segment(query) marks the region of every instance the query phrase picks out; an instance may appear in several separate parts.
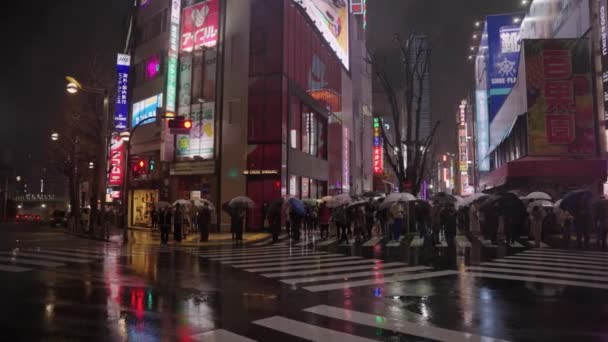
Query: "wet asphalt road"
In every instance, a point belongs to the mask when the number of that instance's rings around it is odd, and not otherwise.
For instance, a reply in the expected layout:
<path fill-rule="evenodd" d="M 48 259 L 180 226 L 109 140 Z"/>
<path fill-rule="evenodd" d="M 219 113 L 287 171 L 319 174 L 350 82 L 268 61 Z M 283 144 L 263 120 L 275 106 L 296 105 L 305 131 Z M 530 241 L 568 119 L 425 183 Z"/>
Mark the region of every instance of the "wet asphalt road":
<path fill-rule="evenodd" d="M 0 225 L 0 330 L 5 341 L 339 341 L 409 341 L 432 340 L 452 341 L 499 340 L 522 341 L 608 341 L 606 322 L 608 315 L 608 253 L 567 250 L 551 247 L 531 249 L 523 239 L 513 247 L 494 246 L 487 242 L 461 237 L 454 246 L 420 247 L 420 241 L 409 238 L 398 244 L 388 245 L 384 243 L 350 246 L 320 243 L 290 247 L 286 240 L 274 246 L 261 245 L 238 248 L 207 249 L 133 244 L 126 246 L 83 239 L 63 234 L 59 230 L 24 224 Z"/>

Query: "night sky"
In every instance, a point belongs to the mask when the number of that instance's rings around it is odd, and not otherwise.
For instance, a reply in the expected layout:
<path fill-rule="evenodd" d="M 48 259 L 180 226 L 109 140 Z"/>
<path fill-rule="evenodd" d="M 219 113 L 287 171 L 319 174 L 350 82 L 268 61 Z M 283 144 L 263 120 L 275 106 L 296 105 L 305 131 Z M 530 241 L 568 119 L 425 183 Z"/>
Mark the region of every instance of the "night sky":
<path fill-rule="evenodd" d="M 69 74 L 78 77 L 84 83 L 87 76 L 87 67 L 93 57 L 97 56 L 107 63 L 114 63 L 115 53 L 122 49 L 127 11 L 132 0 L 41 0 L 24 2 L 11 2 L 11 9 L 6 8 L 1 15 L 0 30 L 5 50 L 1 57 L 4 68 L 4 77 L 0 78 L 0 99 L 3 123 L 0 127 L 0 142 L 15 146 L 17 165 L 23 168 L 32 162 L 23 158 L 32 153 L 32 161 L 43 164 L 51 130 L 58 129 L 58 119 L 67 108 L 64 76 Z M 393 33 L 398 32 L 405 36 L 413 30 L 430 36 L 433 49 L 433 56 L 431 68 L 432 110 L 434 117 L 444 120 L 439 135 L 443 139 L 437 143 L 443 151 L 451 145 L 455 134 L 452 122 L 458 102 L 472 85 L 472 65 L 467 60 L 474 21 L 488 14 L 511 12 L 522 9 L 518 0 L 468 0 L 458 1 L 436 0 L 368 0 L 370 49 L 390 49 Z"/>

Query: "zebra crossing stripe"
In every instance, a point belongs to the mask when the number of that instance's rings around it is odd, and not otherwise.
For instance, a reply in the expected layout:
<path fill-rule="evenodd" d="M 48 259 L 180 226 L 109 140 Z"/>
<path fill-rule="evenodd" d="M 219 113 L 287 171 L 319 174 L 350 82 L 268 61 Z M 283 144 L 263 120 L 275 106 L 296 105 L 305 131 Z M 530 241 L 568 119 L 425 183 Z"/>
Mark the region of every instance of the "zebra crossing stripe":
<path fill-rule="evenodd" d="M 11 252 L 0 252 L 0 254 L 5 255 L 14 255 L 18 257 L 22 256 L 34 258 L 41 258 L 49 260 L 68 262 L 75 263 L 89 263 L 95 261 L 95 260 L 86 259 L 82 259 L 69 257 L 63 257 L 40 253 L 19 252 L 14 254 Z"/>
<path fill-rule="evenodd" d="M 305 265 L 310 265 L 314 266 L 318 263 L 339 261 L 358 260 L 363 259 L 360 257 L 351 257 L 342 256 L 338 257 L 334 257 L 330 259 L 319 259 L 319 258 L 308 260 L 300 260 L 292 261 L 288 259 L 284 261 L 280 260 L 274 261 L 269 261 L 261 263 L 246 264 L 238 265 L 230 265 L 236 268 L 259 267 L 270 266 Z M 324 264 L 320 264 L 321 266 Z"/>
<path fill-rule="evenodd" d="M 560 285 L 574 286 L 591 288 L 604 289 L 608 290 L 608 284 L 603 284 L 591 283 L 576 281 L 564 280 L 560 280 L 548 278 L 533 277 L 519 276 L 514 276 L 502 274 L 489 273 L 485 273 L 467 272 L 466 275 L 474 277 L 485 278 L 489 278 L 509 280 L 515 280 L 529 282 L 545 283 L 549 284 Z"/>
<path fill-rule="evenodd" d="M 66 264 L 53 262 L 36 260 L 17 258 L 4 257 L 0 257 L 0 261 L 5 262 L 9 262 L 19 264 L 29 265 L 40 266 L 55 268 L 55 267 L 66 266 L 64 265 Z"/>
<path fill-rule="evenodd" d="M 548 257 L 524 256 L 515 255 L 511 256 L 507 256 L 505 259 L 526 260 L 531 260 L 548 261 L 559 262 L 567 264 L 569 263 L 576 264 L 583 263 L 583 261 L 577 261 L 569 259 L 554 257 L 546 256 Z M 608 263 L 604 262 L 596 261 L 584 261 L 584 265 L 604 265 L 608 268 Z"/>
<path fill-rule="evenodd" d="M 21 267 L 16 266 L 4 265 L 0 265 L 0 271 L 13 272 L 23 272 L 30 271 L 33 269 Z"/>
<path fill-rule="evenodd" d="M 325 328 L 301 322 L 278 316 L 268 318 L 255 321 L 252 323 L 307 340 L 316 342 L 337 341 L 362 342 L 371 342 L 375 340 L 365 338 Z"/>
<path fill-rule="evenodd" d="M 541 250 L 535 249 L 537 250 L 530 250 L 522 252 L 522 254 L 529 255 L 527 254 L 547 256 L 560 257 L 564 256 L 581 258 L 585 258 L 585 260 L 604 260 L 608 261 L 608 256 L 604 256 L 588 254 L 584 254 L 573 252 L 569 253 L 565 252 L 545 252 L 545 250 Z"/>
<path fill-rule="evenodd" d="M 594 276 L 573 274 L 569 273 L 546 272 L 540 271 L 530 271 L 514 269 L 510 269 L 490 267 L 485 267 L 471 266 L 467 268 L 469 270 L 485 272 L 491 272 L 510 273 L 528 275 L 537 275 L 571 279 L 586 280 L 604 282 L 608 282 L 608 277 Z"/>
<path fill-rule="evenodd" d="M 585 270 L 578 268 L 573 268 L 550 266 L 543 266 L 535 265 L 519 264 L 515 265 L 498 263 L 499 262 L 485 262 L 480 264 L 483 266 L 495 266 L 503 268 L 527 269 L 538 270 L 559 271 L 575 273 L 583 274 L 600 275 L 608 276 L 608 272 L 597 271 Z"/>
<path fill-rule="evenodd" d="M 381 262 L 380 260 L 368 259 L 363 260 L 349 261 L 326 263 L 328 264 L 321 264 L 307 265 L 288 267 L 281 266 L 275 267 L 261 268 L 245 269 L 246 272 L 266 272 L 288 270 L 295 270 L 311 268 L 326 267 L 341 266 L 354 265 L 368 263 L 377 263 Z"/>
<path fill-rule="evenodd" d="M 424 244 L 424 238 L 419 237 L 421 236 L 417 236 L 413 238 L 410 244 L 410 247 L 413 248 L 422 247 Z"/>
<path fill-rule="evenodd" d="M 381 269 L 373 271 L 369 271 L 352 273 L 339 274 L 324 276 L 305 278 L 298 278 L 281 280 L 281 282 L 286 284 L 293 285 L 301 283 L 316 282 L 332 280 L 339 280 L 337 279 L 347 280 L 351 278 L 363 277 L 379 275 L 385 275 L 401 273 L 412 272 L 432 269 L 431 267 L 423 266 L 417 266 L 413 267 L 408 267 L 389 269 Z"/>
<path fill-rule="evenodd" d="M 399 262 L 393 262 L 389 263 L 375 265 L 354 266 L 346 267 L 339 267 L 326 269 L 310 270 L 287 272 L 279 272 L 273 273 L 261 274 L 261 276 L 269 278 L 274 278 L 296 276 L 309 275 L 330 273 L 341 272 L 346 272 L 360 270 L 369 270 L 367 269 L 377 270 L 384 269 L 389 267 L 406 266 L 406 264 Z"/>
<path fill-rule="evenodd" d="M 516 241 L 511 243 L 510 242 L 509 246 L 515 248 L 524 248 L 524 246 L 518 242 Z"/>
<path fill-rule="evenodd" d="M 79 248 L 68 248 L 52 247 L 54 248 L 48 250 L 54 250 L 66 252 L 76 252 L 94 255 L 96 255 L 103 256 L 108 254 L 106 253 L 120 253 L 120 250 L 112 249 L 113 250 L 101 251 L 97 251 L 87 250 Z"/>
<path fill-rule="evenodd" d="M 472 247 L 472 245 L 468 238 L 466 236 L 462 236 L 460 235 L 455 238 L 457 246 L 461 248 L 461 249 L 470 248 Z"/>
<path fill-rule="evenodd" d="M 313 286 L 303 287 L 303 289 L 313 292 L 319 292 L 365 286 L 385 284 L 404 281 L 416 280 L 458 274 L 458 271 L 444 270 L 445 271 L 428 272 L 409 275 L 400 275 L 384 278 L 363 280 L 357 281 Z"/>
<path fill-rule="evenodd" d="M 604 264 L 608 263 L 608 259 L 606 259 L 599 257 L 582 256 L 562 254 L 557 255 L 549 255 L 542 253 L 532 252 L 528 252 L 530 253 L 526 253 L 518 254 L 518 256 L 526 256 L 539 257 L 556 258 L 560 258 L 573 260 L 592 261 L 603 262 Z"/>
<path fill-rule="evenodd" d="M 366 247 L 370 247 L 374 246 L 378 244 L 382 241 L 382 238 L 380 237 L 374 237 L 376 238 L 372 238 L 363 244 L 362 246 Z"/>
<path fill-rule="evenodd" d="M 608 268 L 600 266 L 589 265 L 577 264 L 572 264 L 568 263 L 568 264 L 558 262 L 546 261 L 525 260 L 507 259 L 496 259 L 492 262 L 508 263 L 515 264 L 531 264 L 535 265 L 558 266 L 563 266 L 575 268 L 589 269 L 605 271 L 608 271 Z"/>
<path fill-rule="evenodd" d="M 210 331 L 194 335 L 191 336 L 192 341 L 199 342 L 197 341 L 204 342 L 256 342 L 256 341 L 233 333 L 229 331 L 221 329 Z"/>
<path fill-rule="evenodd" d="M 222 261 L 219 263 L 228 263 L 232 265 L 236 265 L 247 264 L 254 262 L 261 262 L 259 263 L 268 262 L 276 262 L 278 258 L 274 257 L 265 257 L 263 258 L 259 258 L 246 260 L 236 261 Z M 310 260 L 320 258 L 330 258 L 344 256 L 346 256 L 342 254 L 322 254 L 324 255 L 305 256 L 301 256 L 291 257 L 287 259 L 284 259 L 284 261 L 307 260 Z"/>
<path fill-rule="evenodd" d="M 289 251 L 296 251 L 307 250 L 299 248 L 294 248 L 288 246 L 280 248 L 264 250 L 240 250 L 228 251 L 212 253 L 201 253 L 197 255 L 204 257 L 218 257 L 229 256 L 248 255 L 263 254 L 267 254 L 276 252 Z"/>
<path fill-rule="evenodd" d="M 329 254 L 326 252 L 312 252 L 308 253 L 300 252 L 301 253 L 295 252 L 296 253 L 290 252 L 284 252 L 282 253 L 247 256 L 226 257 L 216 258 L 210 258 L 211 261 L 243 261 L 241 260 L 250 261 L 262 260 L 270 258 L 278 259 L 294 257 L 299 256 L 316 256 Z"/>
<path fill-rule="evenodd" d="M 276 254 L 285 253 L 290 253 L 305 252 L 310 250 L 305 249 L 287 248 L 282 250 L 262 251 L 247 252 L 233 253 L 211 254 L 199 254 L 200 257 L 214 258 L 231 257 L 254 256 L 259 256 Z"/>
<path fill-rule="evenodd" d="M 27 252 L 39 252 L 56 255 L 62 256 L 66 256 L 73 257 L 71 256 L 80 257 L 95 259 L 100 259 L 104 258 L 103 256 L 86 254 L 74 252 L 66 252 L 50 250 L 45 249 L 41 250 L 32 250 L 28 249 Z"/>
<path fill-rule="evenodd" d="M 562 253 L 567 252 L 581 254 L 585 254 L 601 256 L 608 257 L 608 252 L 592 251 L 574 251 L 566 249 L 550 249 L 548 250 L 544 250 L 542 251 L 551 252 L 560 252 Z"/>
<path fill-rule="evenodd" d="M 397 332 L 404 334 L 416 336 L 437 341 L 473 341 L 496 342 L 504 342 L 504 340 L 483 336 L 475 335 L 470 333 L 451 330 L 437 327 L 427 324 L 419 324 L 406 321 L 402 319 L 397 319 L 334 307 L 326 305 L 317 306 L 305 309 L 303 311 L 322 316 L 328 317 L 366 326 Z"/>

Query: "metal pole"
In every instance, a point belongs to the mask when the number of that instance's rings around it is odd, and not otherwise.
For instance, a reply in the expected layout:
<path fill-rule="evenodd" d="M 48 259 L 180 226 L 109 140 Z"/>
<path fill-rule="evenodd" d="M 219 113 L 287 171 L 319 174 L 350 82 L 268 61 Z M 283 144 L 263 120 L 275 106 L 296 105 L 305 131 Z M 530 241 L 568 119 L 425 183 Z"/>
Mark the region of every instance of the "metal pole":
<path fill-rule="evenodd" d="M 123 243 L 128 243 L 128 182 L 130 179 L 130 168 L 129 164 L 130 150 L 131 145 L 129 136 L 129 140 L 122 140 L 126 145 L 126 151 L 124 159 L 125 177 L 122 184 L 122 217 Z"/>
<path fill-rule="evenodd" d="M 8 174 L 5 178 L 4 192 L 3 207 L 3 218 L 5 222 L 8 222 L 8 212 L 7 214 L 8 206 L 8 202 L 7 204 L 8 198 Z"/>
<path fill-rule="evenodd" d="M 109 106 L 109 95 L 107 90 L 104 90 L 103 99 L 103 106 L 102 131 L 101 133 L 103 141 L 101 145 L 102 149 L 100 156 L 101 157 L 98 161 L 98 165 L 99 189 L 100 209 L 97 213 L 98 217 L 105 218 L 105 198 L 107 179 L 108 145 L 108 134 Z M 100 228 L 104 224 L 103 220 L 98 219 L 97 221 L 100 222 Z"/>

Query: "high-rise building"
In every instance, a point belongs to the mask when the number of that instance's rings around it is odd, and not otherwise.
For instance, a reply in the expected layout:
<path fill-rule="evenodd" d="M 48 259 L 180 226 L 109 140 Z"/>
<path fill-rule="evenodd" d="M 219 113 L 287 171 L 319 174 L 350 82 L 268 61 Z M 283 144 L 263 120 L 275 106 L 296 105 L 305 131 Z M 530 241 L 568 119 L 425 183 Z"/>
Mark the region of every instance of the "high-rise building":
<path fill-rule="evenodd" d="M 324 195 L 367 190 L 371 187 L 371 102 L 364 74 L 362 54 L 365 50 L 365 35 L 359 35 L 354 26 L 362 25 L 362 19 L 350 13 L 349 2 L 276 0 L 229 1 L 223 0 L 157 0 L 141 1 L 136 16 L 136 35 L 132 59 L 130 127 L 148 119 L 133 135 L 131 157 L 154 162 L 155 168 L 129 178 L 129 225 L 145 227 L 151 226 L 150 212 L 155 201 L 166 200 L 206 198 L 217 204 L 220 225 L 228 224 L 228 219 L 220 210 L 221 204 L 236 196 L 247 195 L 255 201 L 257 207 L 248 212 L 248 227 L 262 227 L 262 205 L 284 195 L 318 198 Z M 190 135 L 170 135 L 165 119 L 156 117 L 157 113 L 163 116 L 180 115 L 194 120 Z"/>

